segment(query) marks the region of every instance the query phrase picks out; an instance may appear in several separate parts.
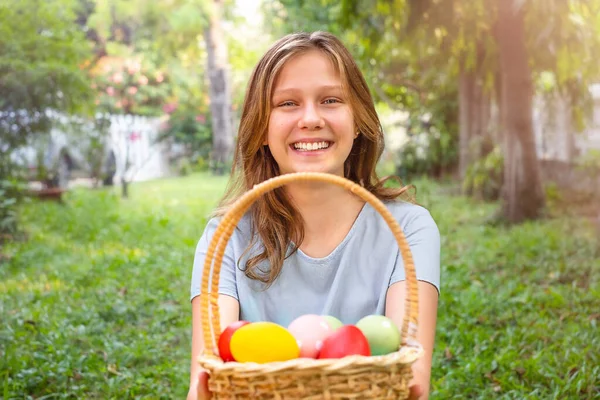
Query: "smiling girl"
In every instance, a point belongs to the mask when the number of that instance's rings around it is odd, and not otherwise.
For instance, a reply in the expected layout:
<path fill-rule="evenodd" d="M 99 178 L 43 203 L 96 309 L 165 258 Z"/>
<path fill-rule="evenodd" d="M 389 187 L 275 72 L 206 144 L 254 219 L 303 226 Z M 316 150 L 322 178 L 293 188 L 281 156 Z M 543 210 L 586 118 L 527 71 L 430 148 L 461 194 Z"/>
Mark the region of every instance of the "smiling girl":
<path fill-rule="evenodd" d="M 231 182 L 216 215 L 208 222 L 195 253 L 191 292 L 193 321 L 191 377 L 188 399 L 208 399 L 207 374 L 200 370 L 196 361 L 204 346 L 200 318 L 200 282 L 207 248 L 222 215 L 233 202 L 256 184 L 278 175 L 296 172 L 324 172 L 345 177 L 364 187 L 385 203 L 400 224 L 410 246 L 417 274 L 419 294 L 418 338 L 426 354 L 413 365 L 414 375 L 411 398 L 428 398 L 440 282 L 440 235 L 436 224 L 426 209 L 403 199 L 407 188 L 386 188 L 374 170 L 384 147 L 384 136 L 367 84 L 349 52 L 335 36 L 322 32 L 291 34 L 277 41 L 261 59 L 252 73 L 243 106 Z M 394 237 L 383 219 L 368 203 L 337 185 L 307 182 L 286 185 L 262 196 L 241 220 L 227 245 L 220 274 L 219 301 L 222 328 L 240 319 L 248 321 L 270 321 L 286 326 L 297 317 L 306 314 L 333 315 L 346 324 L 353 324 L 366 315 L 377 314 L 389 316 L 401 328 L 406 291 L 403 262 Z"/>

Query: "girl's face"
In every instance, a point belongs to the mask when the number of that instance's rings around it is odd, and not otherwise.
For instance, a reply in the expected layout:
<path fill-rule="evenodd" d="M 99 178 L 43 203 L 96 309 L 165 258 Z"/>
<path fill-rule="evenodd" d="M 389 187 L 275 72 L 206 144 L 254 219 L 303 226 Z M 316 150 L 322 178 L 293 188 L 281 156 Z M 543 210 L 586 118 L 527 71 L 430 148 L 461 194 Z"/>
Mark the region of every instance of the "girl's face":
<path fill-rule="evenodd" d="M 344 176 L 344 163 L 351 151 L 356 132 L 351 107 L 342 90 L 342 83 L 330 60 L 319 51 L 315 50 L 298 55 L 287 61 L 274 85 L 272 99 L 272 107 L 266 141 L 273 156 L 278 165 L 281 174 L 296 172 L 324 172 Z"/>

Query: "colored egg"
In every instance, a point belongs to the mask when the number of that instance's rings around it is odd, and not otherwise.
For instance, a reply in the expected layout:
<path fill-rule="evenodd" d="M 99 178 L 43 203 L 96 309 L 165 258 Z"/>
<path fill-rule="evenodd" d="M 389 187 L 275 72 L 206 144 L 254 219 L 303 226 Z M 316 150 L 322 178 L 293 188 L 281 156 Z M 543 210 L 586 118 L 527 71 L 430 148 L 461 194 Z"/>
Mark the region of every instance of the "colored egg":
<path fill-rule="evenodd" d="M 360 329 L 352 325 L 345 325 L 335 331 L 324 340 L 321 350 L 318 356 L 319 359 L 335 358 L 341 358 L 352 355 L 358 355 L 369 356 L 371 355 L 368 341 Z"/>
<path fill-rule="evenodd" d="M 380 315 L 370 315 L 363 318 L 356 323 L 356 327 L 360 329 L 368 340 L 372 356 L 373 355 L 384 355 L 398 350 L 401 343 L 401 334 L 395 323 L 388 317 Z"/>
<path fill-rule="evenodd" d="M 250 323 L 242 320 L 234 322 L 225 328 L 219 337 L 218 346 L 219 354 L 223 361 L 228 362 L 235 361 L 235 360 L 231 353 L 230 348 L 230 344 L 231 338 L 237 329 Z"/>
<path fill-rule="evenodd" d="M 280 361 L 285 361 L 299 357 L 300 350 L 295 338 L 288 330 L 276 323 L 266 322 L 254 322 L 243 326 L 237 329 L 231 337 L 230 346 L 232 356 L 239 362 L 245 362 L 266 363 Z"/>
<path fill-rule="evenodd" d="M 327 322 L 324 317 L 313 314 L 307 314 L 299 317 L 292 321 L 288 327 L 288 331 L 296 338 L 300 351 L 300 357 L 311 358 L 316 358 L 322 345 L 324 339 L 333 332 L 330 326 Z"/>
<path fill-rule="evenodd" d="M 325 315 L 327 316 L 323 316 L 333 331 L 334 331 L 343 326 L 343 323 L 337 318 L 333 316 Z"/>

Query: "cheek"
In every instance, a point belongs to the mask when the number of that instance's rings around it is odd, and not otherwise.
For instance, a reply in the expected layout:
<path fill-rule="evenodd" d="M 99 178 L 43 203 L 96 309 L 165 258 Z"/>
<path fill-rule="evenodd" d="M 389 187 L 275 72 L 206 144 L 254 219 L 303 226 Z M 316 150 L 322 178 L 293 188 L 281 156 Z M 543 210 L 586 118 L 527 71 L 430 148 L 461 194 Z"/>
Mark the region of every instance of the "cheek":
<path fill-rule="evenodd" d="M 333 128 L 341 135 L 345 136 L 349 135 L 353 137 L 355 130 L 356 125 L 354 121 L 352 113 L 348 110 L 340 110 L 328 120 Z"/>
<path fill-rule="evenodd" d="M 333 128 L 337 133 L 338 139 L 346 141 L 353 141 L 356 130 L 355 125 L 352 121 L 340 121 L 335 124 Z"/>
<path fill-rule="evenodd" d="M 289 120 L 289 118 L 285 118 L 280 116 L 272 116 L 269 122 L 269 126 L 267 134 L 267 138 L 270 142 L 276 139 L 283 139 L 288 135 L 290 128 L 292 124 Z M 272 145 L 277 143 L 271 143 Z"/>

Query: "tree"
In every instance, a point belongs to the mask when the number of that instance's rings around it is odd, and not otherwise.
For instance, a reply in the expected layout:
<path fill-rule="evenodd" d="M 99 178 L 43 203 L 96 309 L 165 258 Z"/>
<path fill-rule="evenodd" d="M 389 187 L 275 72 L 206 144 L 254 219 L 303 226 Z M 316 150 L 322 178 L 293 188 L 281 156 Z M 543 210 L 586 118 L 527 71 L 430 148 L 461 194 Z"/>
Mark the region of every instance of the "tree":
<path fill-rule="evenodd" d="M 94 87 L 98 90 L 97 106 L 100 113 L 105 114 L 121 114 L 127 116 L 123 121 L 128 121 L 125 137 L 116 139 L 124 144 L 125 148 L 123 153 L 116 154 L 121 158 L 123 169 L 121 180 L 122 197 L 128 197 L 130 183 L 138 171 L 150 158 L 151 154 L 137 166 L 133 165 L 130 158 L 131 146 L 139 138 L 139 134 L 133 131 L 133 115 L 144 116 L 159 116 L 163 111 L 163 104 L 169 93 L 169 75 L 139 58 L 129 58 L 125 59 L 104 57 L 100 60 L 96 68 Z M 152 144 L 152 148 L 158 144 L 157 140 Z"/>
<path fill-rule="evenodd" d="M 90 18 L 89 24 L 97 33 L 99 47 L 104 47 L 109 55 L 118 55 L 143 56 L 162 68 L 178 72 L 172 74 L 173 84 L 170 88 L 169 104 L 175 104 L 176 108 L 187 107 L 190 114 L 206 114 L 205 108 L 210 104 L 213 144 L 213 172 L 221 173 L 231 154 L 233 145 L 232 112 L 226 34 L 220 27 L 224 13 L 228 11 L 231 1 L 191 0 L 158 1 L 150 3 L 140 0 L 115 0 L 109 3 L 98 2 L 95 12 Z M 204 93 L 207 85 L 209 96 Z"/>
<path fill-rule="evenodd" d="M 508 222 L 516 223 L 539 217 L 545 203 L 545 197 L 542 186 L 532 122 L 533 85 L 525 34 L 524 10 L 511 0 L 498 0 L 498 44 L 501 75 L 501 124 L 504 140 L 504 159 L 503 216 Z"/>
<path fill-rule="evenodd" d="M 207 71 L 209 79 L 211 119 L 213 130 L 212 167 L 214 172 L 219 175 L 225 173 L 225 167 L 230 161 L 233 151 L 234 140 L 233 135 L 231 112 L 231 94 L 226 39 L 221 27 L 222 22 L 223 0 L 214 0 L 210 9 L 209 23 L 205 30 L 205 38 L 207 50 Z"/>
<path fill-rule="evenodd" d="M 76 2 L 71 0 L 13 0 L 0 2 L 0 94 L 0 132 L 4 146 L 0 146 L 0 151 L 10 151 L 24 144 L 31 135 L 46 133 L 52 123 L 48 110 L 70 114 L 84 112 L 89 113 L 93 108 L 93 98 L 88 74 L 82 67 L 91 56 L 90 47 L 83 34 L 74 23 L 76 16 Z"/>
<path fill-rule="evenodd" d="M 265 4 L 265 11 L 269 16 L 266 20 L 277 35 L 297 31 L 325 30 L 336 34 L 347 46 L 363 72 L 376 101 L 383 103 L 392 110 L 406 112 L 409 116 L 406 126 L 409 140 L 397 156 L 400 163 L 397 172 L 405 177 L 430 171 L 434 176 L 449 175 L 457 166 L 457 103 L 455 73 L 448 66 L 448 55 L 441 54 L 437 47 L 444 46 L 445 38 L 438 33 L 432 41 L 428 41 L 425 33 L 417 29 L 408 34 L 409 8 L 404 0 L 367 0 L 359 2 L 348 0 L 323 0 L 319 3 L 302 0 L 272 0 Z M 421 139 L 425 139 L 429 150 L 423 159 L 420 155 Z"/>
<path fill-rule="evenodd" d="M 7 232 L 14 233 L 17 229 L 14 207 L 20 196 L 21 183 L 26 179 L 14 165 L 12 156 L 34 136 L 47 134 L 53 123 L 53 115 L 60 114 L 90 113 L 93 109 L 93 98 L 89 83 L 89 76 L 83 66 L 91 57 L 91 49 L 82 32 L 75 23 L 77 4 L 74 0 L 7 0 L 0 2 L 0 180 L 0 236 Z"/>
<path fill-rule="evenodd" d="M 449 138 L 455 138 L 451 124 L 459 124 L 460 172 L 462 178 L 478 163 L 488 164 L 488 153 L 495 169 L 505 156 L 517 163 L 510 166 L 522 175 L 517 176 L 513 169 L 504 172 L 505 187 L 502 207 L 504 219 L 515 222 L 539 216 L 544 205 L 533 133 L 531 127 L 532 97 L 542 74 L 552 76 L 554 81 L 551 90 L 566 96 L 572 108 L 575 120 L 580 121 L 589 81 L 600 77 L 599 65 L 593 60 L 600 55 L 599 15 L 600 4 L 599 0 L 552 0 L 541 2 L 526 0 L 415 0 L 321 1 L 328 6 L 325 11 L 300 0 L 281 0 L 277 2 L 286 12 L 279 12 L 285 22 L 287 14 L 314 21 L 306 26 L 317 27 L 339 33 L 345 42 L 355 47 L 354 51 L 367 74 L 375 94 L 382 100 L 414 112 L 434 110 L 433 121 L 442 119 Z M 514 109 L 515 101 L 508 102 L 509 93 L 520 93 L 521 110 Z M 454 104 L 446 95 L 456 93 L 461 115 L 453 114 Z M 520 25 L 518 38 L 505 22 L 508 17 Z M 503 70 L 515 56 L 520 66 L 510 65 L 511 71 Z M 516 18 L 499 6 L 518 9 Z M 430 146 L 430 153 L 437 155 L 440 149 Z M 494 150 L 495 146 L 501 146 L 503 158 Z M 522 197 L 529 190 L 532 194 L 524 203 Z M 523 147 L 515 150 L 515 143 Z"/>
<path fill-rule="evenodd" d="M 543 3 L 531 1 L 492 1 L 488 0 L 420 2 L 413 0 L 413 16 L 430 32 L 442 29 L 448 36 L 453 64 L 458 64 L 460 103 L 461 178 L 465 179 L 465 173 L 475 167 L 485 174 L 493 174 L 493 169 L 480 168 L 481 164 L 488 164 L 496 168 L 496 152 L 491 153 L 494 146 L 502 147 L 504 172 L 502 182 L 502 217 L 511 223 L 539 217 L 545 204 L 532 124 L 533 100 L 543 76 L 551 76 L 554 83 L 545 89 L 566 98 L 581 129 L 583 107 L 589 97 L 586 93 L 590 80 L 600 77 L 597 63 L 592 62 L 594 54 L 600 54 L 600 40 L 597 17 L 600 6 L 599 1 L 553 0 Z M 482 160 L 489 152 L 491 158 Z"/>

